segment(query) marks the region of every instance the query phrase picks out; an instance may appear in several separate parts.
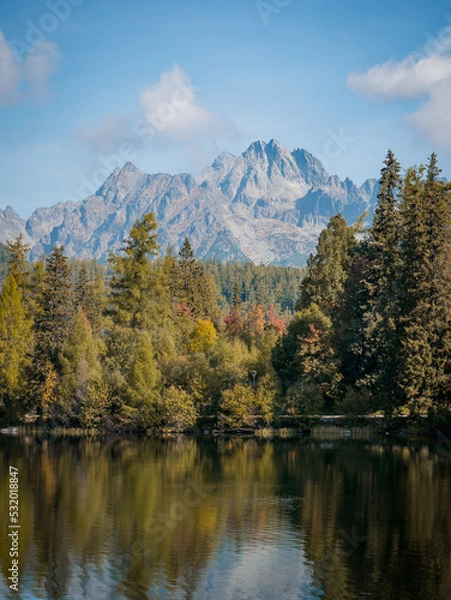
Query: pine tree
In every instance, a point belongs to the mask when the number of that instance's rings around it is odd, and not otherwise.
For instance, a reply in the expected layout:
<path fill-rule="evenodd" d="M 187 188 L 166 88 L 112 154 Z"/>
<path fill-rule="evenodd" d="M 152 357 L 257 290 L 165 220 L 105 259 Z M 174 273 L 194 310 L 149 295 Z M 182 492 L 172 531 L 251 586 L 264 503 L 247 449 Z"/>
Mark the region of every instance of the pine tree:
<path fill-rule="evenodd" d="M 178 284 L 179 286 L 178 277 L 178 263 L 176 255 L 175 255 L 173 246 L 169 246 L 166 251 L 163 261 L 162 268 L 164 280 L 164 283 L 167 289 L 167 297 L 172 306 L 176 305 L 178 301 L 179 291 Z"/>
<path fill-rule="evenodd" d="M 17 418 L 25 409 L 23 402 L 27 384 L 26 370 L 30 363 L 33 337 L 32 322 L 28 315 L 23 295 L 16 282 L 14 275 L 10 274 L 7 278 L 3 289 L 0 295 L 0 396 L 9 418 Z"/>

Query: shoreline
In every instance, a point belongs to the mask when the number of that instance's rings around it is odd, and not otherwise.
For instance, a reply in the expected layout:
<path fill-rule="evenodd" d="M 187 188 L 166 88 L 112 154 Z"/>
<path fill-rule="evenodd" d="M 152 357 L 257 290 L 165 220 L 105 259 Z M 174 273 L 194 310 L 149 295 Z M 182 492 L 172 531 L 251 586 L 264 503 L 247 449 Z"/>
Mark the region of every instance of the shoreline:
<path fill-rule="evenodd" d="M 419 437 L 427 439 L 444 437 L 451 440 L 451 416 L 440 424 L 436 418 L 425 415 L 413 417 L 409 415 L 399 415 L 387 418 L 382 415 L 371 415 L 351 417 L 344 415 L 328 415 L 297 417 L 287 415 L 276 418 L 277 425 L 263 426 L 258 425 L 218 429 L 205 422 L 205 426 L 184 430 L 165 428 L 153 428 L 137 431 L 123 429 L 111 430 L 88 429 L 75 427 L 48 427 L 41 425 L 21 424 L 0 429 L 0 435 L 14 436 L 31 435 L 54 437 L 129 437 L 168 438 L 181 436 L 203 438 L 217 438 L 226 437 L 251 438 L 264 440 L 277 439 L 307 438 L 318 439 L 323 437 L 337 439 L 355 439 L 396 437 L 408 439 Z"/>

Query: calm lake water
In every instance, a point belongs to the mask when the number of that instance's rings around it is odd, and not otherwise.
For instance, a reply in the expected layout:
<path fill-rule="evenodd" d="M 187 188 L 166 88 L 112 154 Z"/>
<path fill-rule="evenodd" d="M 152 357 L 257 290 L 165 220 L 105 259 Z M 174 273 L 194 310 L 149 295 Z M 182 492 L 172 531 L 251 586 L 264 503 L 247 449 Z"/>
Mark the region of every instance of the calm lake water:
<path fill-rule="evenodd" d="M 405 443 L 386 440 L 345 439 L 324 433 L 318 438 L 270 441 L 182 439 L 178 440 L 69 438 L 56 440 L 0 435 L 0 464 L 1 598 L 90 600 L 141 599 L 263 600 L 308 599 L 448 600 L 451 596 L 451 442 Z M 8 591 L 7 578 L 11 562 L 8 537 L 8 466 L 19 468 L 20 523 L 19 548 L 19 593 Z"/>

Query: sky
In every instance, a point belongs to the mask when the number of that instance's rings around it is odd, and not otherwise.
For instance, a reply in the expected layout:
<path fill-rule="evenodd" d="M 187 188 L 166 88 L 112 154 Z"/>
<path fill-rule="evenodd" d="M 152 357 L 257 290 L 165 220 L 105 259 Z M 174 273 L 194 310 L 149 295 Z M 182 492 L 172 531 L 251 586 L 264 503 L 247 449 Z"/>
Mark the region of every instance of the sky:
<path fill-rule="evenodd" d="M 432 151 L 437 152 L 444 175 L 451 178 L 451 3 L 439 0 L 395 0 L 366 3 L 361 0 L 234 0 L 223 1 L 169 0 L 2 0 L 0 4 L 0 209 L 10 205 L 25 219 L 38 207 L 79 200 L 95 192 L 113 169 L 130 160 L 145 172 L 199 172 L 224 150 L 238 155 L 254 141 L 276 139 L 288 149 L 304 148 L 319 158 L 330 174 L 349 177 L 360 186 L 367 177 L 378 177 L 388 147 L 393 150 L 404 168 L 425 162 Z"/>

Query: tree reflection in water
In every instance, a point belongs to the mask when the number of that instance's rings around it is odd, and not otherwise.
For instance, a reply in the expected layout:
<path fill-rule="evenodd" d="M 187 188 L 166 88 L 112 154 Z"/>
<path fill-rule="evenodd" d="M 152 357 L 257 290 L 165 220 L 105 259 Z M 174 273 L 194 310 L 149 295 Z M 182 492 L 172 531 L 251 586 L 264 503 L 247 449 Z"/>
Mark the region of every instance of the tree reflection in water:
<path fill-rule="evenodd" d="M 451 532 L 448 501 L 451 496 L 451 461 L 432 444 L 403 445 L 391 442 L 347 439 L 329 442 L 313 439 L 278 441 L 181 439 L 176 440 L 67 438 L 52 441 L 41 438 L 0 436 L 1 481 L 6 483 L 9 464 L 19 467 L 20 493 L 20 589 L 30 597 L 55 599 L 101 599 L 182 598 L 187 599 L 304 598 L 351 599 L 363 597 L 383 599 L 448 598 L 451 587 Z M 8 544 L 2 543 L 0 597 L 10 597 L 6 585 L 10 563 Z M 0 531 L 7 531 L 8 497 L 0 494 Z"/>

